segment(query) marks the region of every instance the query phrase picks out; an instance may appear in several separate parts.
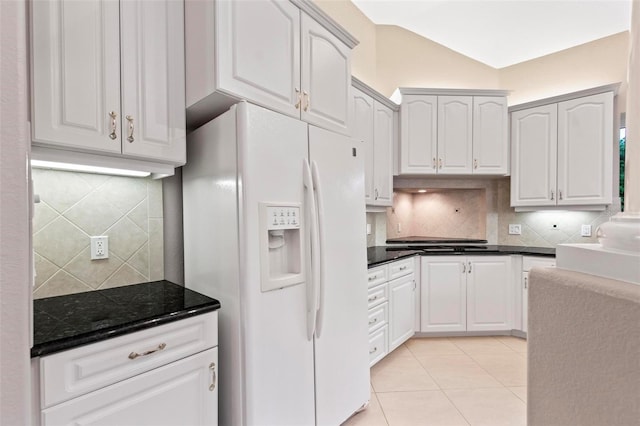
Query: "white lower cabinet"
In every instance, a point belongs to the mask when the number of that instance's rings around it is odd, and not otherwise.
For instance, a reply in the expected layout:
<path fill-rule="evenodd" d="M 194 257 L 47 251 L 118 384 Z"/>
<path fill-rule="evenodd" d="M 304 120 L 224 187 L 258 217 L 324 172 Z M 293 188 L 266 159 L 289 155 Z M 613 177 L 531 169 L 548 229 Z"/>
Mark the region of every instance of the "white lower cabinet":
<path fill-rule="evenodd" d="M 213 348 L 186 358 L 49 408 L 42 411 L 42 426 L 71 424 L 90 425 L 198 425 L 217 425 L 217 387 L 216 380 L 218 360 L 217 348 Z"/>
<path fill-rule="evenodd" d="M 421 258 L 421 332 L 453 332 L 476 331 L 494 331 L 511 330 L 511 256 L 433 256 Z"/>
<path fill-rule="evenodd" d="M 34 388 L 34 406 L 39 407 L 41 425 L 162 425 L 218 425 L 218 383 L 217 312 L 212 312 L 49 355 L 39 358 L 39 392 Z"/>
<path fill-rule="evenodd" d="M 415 294 L 416 286 L 414 276 L 414 258 L 412 257 L 369 269 L 368 273 L 369 343 L 370 367 L 375 364 L 390 352 L 412 337 L 415 331 Z"/>
<path fill-rule="evenodd" d="M 521 283 L 522 289 L 522 331 L 526 333 L 528 330 L 528 300 L 529 274 L 530 270 L 534 267 L 555 267 L 556 263 L 555 258 L 543 258 L 531 256 L 523 256 L 522 267 L 522 279 Z"/>

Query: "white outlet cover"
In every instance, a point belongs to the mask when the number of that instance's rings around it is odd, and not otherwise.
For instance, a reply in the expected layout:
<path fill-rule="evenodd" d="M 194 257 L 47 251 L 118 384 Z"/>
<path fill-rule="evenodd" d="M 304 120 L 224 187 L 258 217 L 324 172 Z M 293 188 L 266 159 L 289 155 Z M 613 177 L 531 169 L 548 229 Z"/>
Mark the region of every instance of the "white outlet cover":
<path fill-rule="evenodd" d="M 108 244 L 108 236 L 92 236 L 90 238 L 91 260 L 107 259 L 109 257 Z"/>
<path fill-rule="evenodd" d="M 581 227 L 581 236 L 585 237 L 589 237 L 592 235 L 591 230 L 591 225 L 587 224 L 583 224 Z"/>
<path fill-rule="evenodd" d="M 521 235 L 521 224 L 509 224 L 509 228 L 508 230 L 510 235 Z"/>
<path fill-rule="evenodd" d="M 370 235 L 372 231 L 371 226 L 371 224 L 367 223 L 366 226 L 366 234 L 369 235 Z"/>

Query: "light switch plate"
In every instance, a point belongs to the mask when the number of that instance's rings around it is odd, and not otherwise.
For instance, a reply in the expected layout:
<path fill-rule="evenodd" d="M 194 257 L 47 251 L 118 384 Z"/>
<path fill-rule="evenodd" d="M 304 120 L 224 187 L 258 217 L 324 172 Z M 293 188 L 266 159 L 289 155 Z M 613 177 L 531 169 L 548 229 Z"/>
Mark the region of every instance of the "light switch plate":
<path fill-rule="evenodd" d="M 509 234 L 512 235 L 521 235 L 521 224 L 509 224 Z"/>
<path fill-rule="evenodd" d="M 371 235 L 371 224 L 367 223 L 366 226 L 366 231 L 367 235 Z"/>
<path fill-rule="evenodd" d="M 591 225 L 587 224 L 583 224 L 581 227 L 581 236 L 585 237 L 589 237 L 592 235 L 591 232 Z"/>

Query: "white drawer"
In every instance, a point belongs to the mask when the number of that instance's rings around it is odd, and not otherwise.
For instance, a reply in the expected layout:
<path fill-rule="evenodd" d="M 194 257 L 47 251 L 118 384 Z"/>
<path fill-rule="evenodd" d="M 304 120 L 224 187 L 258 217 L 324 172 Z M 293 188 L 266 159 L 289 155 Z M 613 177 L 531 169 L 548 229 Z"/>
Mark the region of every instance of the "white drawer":
<path fill-rule="evenodd" d="M 387 274 L 387 265 L 383 265 L 378 267 L 369 269 L 368 272 L 368 287 L 371 288 L 380 284 L 384 282 L 388 281 Z"/>
<path fill-rule="evenodd" d="M 159 326 L 42 357 L 40 361 L 41 405 L 43 409 L 145 372 L 210 348 L 217 346 L 217 312 L 212 312 Z"/>
<path fill-rule="evenodd" d="M 369 310 L 369 317 L 368 321 L 369 329 L 369 333 L 371 333 L 388 323 L 388 302 L 386 302 Z"/>
<path fill-rule="evenodd" d="M 413 272 L 414 268 L 414 259 L 412 256 L 411 258 L 399 261 L 394 262 L 389 265 L 389 281 L 409 274 Z"/>
<path fill-rule="evenodd" d="M 385 283 L 369 289 L 368 292 L 368 308 L 370 309 L 383 303 L 388 300 L 388 285 L 385 281 Z"/>
<path fill-rule="evenodd" d="M 386 325 L 374 333 L 369 335 L 369 347 L 370 367 L 374 365 L 386 355 L 388 351 L 388 325 Z"/>
<path fill-rule="evenodd" d="M 528 271 L 535 267 L 556 267 L 556 262 L 555 258 L 545 257 L 541 257 L 523 256 L 523 271 Z"/>

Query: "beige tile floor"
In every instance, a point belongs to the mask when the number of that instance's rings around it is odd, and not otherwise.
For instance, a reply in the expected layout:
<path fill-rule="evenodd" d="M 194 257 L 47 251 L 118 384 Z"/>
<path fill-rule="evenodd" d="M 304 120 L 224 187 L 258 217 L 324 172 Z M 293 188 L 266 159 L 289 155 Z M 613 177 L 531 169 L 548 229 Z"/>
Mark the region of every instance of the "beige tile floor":
<path fill-rule="evenodd" d="M 491 337 L 415 338 L 400 346 L 371 369 L 371 400 L 368 409 L 352 417 L 342 426 L 377 426 L 468 425 L 509 426 L 526 425 L 526 340 L 508 336 Z"/>

